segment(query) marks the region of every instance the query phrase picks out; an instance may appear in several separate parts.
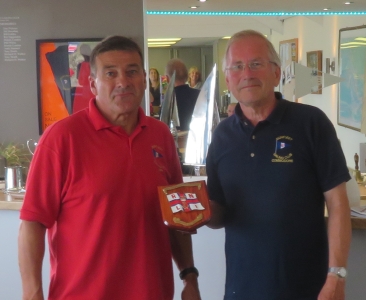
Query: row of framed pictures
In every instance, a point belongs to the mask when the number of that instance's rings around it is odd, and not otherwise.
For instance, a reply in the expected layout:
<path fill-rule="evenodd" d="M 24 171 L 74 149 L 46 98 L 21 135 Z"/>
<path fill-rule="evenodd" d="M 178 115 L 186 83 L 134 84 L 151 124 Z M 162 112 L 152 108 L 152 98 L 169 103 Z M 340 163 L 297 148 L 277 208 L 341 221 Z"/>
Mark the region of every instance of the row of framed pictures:
<path fill-rule="evenodd" d="M 366 133 L 366 108 L 363 104 L 366 100 L 366 25 L 361 26 L 344 28 L 339 30 L 338 57 L 338 70 L 341 81 L 338 85 L 338 96 L 337 119 L 338 125 Z M 298 38 L 289 40 L 281 41 L 279 47 L 279 52 L 282 64 L 281 68 L 282 74 L 280 85 L 280 90 L 286 99 L 296 101 L 294 94 L 296 78 L 293 65 L 293 62 L 298 62 Z M 314 76 L 316 83 L 311 92 L 313 94 L 322 94 L 322 80 L 323 74 L 322 63 L 323 59 L 321 50 L 316 51 L 311 51 L 306 53 L 307 67 L 311 69 L 311 76 Z"/>

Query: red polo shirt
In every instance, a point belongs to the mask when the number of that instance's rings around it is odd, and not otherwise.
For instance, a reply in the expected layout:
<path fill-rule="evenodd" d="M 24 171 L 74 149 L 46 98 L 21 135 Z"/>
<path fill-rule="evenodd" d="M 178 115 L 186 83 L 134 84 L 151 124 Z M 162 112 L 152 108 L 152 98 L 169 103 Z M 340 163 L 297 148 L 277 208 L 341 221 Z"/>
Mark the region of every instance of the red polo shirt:
<path fill-rule="evenodd" d="M 171 252 L 168 231 L 162 220 L 156 186 L 178 183 L 182 181 L 180 166 L 173 140 L 168 128 L 165 124 L 144 115 L 142 109 L 139 110 L 139 122 L 133 133 L 129 136 L 119 127 L 111 124 L 103 118 L 92 99 L 88 108 L 56 123 L 47 129 L 40 140 L 33 158 L 27 181 L 25 200 L 21 212 L 20 219 L 40 222 L 48 228 L 51 263 L 51 278 L 49 299 L 109 299 L 147 300 L 158 299 L 171 300 L 173 296 L 173 282 Z"/>

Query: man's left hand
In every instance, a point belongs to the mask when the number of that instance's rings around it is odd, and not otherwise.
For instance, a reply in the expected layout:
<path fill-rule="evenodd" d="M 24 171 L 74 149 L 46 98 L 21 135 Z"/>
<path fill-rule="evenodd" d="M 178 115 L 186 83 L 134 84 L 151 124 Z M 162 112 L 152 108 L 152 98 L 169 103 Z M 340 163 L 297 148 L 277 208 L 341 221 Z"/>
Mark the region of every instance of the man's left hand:
<path fill-rule="evenodd" d="M 333 274 L 328 274 L 326 281 L 318 297 L 318 300 L 345 300 L 345 279 L 339 278 L 337 275 Z"/>
<path fill-rule="evenodd" d="M 182 296 L 182 300 L 201 300 L 200 294 L 198 286 L 197 276 L 194 274 L 189 274 L 185 277 L 184 282 L 184 287 L 181 296 Z"/>

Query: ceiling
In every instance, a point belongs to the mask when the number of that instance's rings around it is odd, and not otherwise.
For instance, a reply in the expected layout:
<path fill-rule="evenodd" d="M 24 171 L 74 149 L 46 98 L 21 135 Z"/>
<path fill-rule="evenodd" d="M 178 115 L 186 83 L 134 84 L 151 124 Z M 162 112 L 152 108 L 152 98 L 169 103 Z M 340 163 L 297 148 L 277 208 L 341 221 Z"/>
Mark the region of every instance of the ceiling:
<path fill-rule="evenodd" d="M 323 8 L 329 8 L 331 12 L 358 11 L 366 11 L 366 0 L 356 0 L 350 5 L 344 5 L 346 1 L 338 0 L 278 0 L 274 1 L 264 0 L 247 1 L 243 0 L 208 0 L 204 3 L 202 3 L 197 0 L 146 0 L 146 9 L 150 11 L 192 11 L 189 7 L 193 5 L 197 5 L 200 7 L 194 11 L 206 11 L 217 12 L 221 11 L 230 12 L 306 12 L 323 12 Z"/>
<path fill-rule="evenodd" d="M 213 42 L 224 36 L 229 36 L 242 29 L 254 29 L 267 35 L 271 34 L 272 30 L 282 33 L 283 27 L 283 20 L 291 16 L 282 15 L 281 13 L 292 13 L 297 12 L 305 14 L 309 12 L 322 14 L 326 13 L 330 14 L 340 12 L 366 12 L 366 0 L 356 0 L 350 5 L 344 5 L 345 0 L 264 0 L 247 1 L 243 0 L 208 0 L 204 4 L 196 0 L 145 0 L 145 9 L 147 10 L 146 25 L 146 34 L 148 38 L 156 38 L 179 37 L 183 39 L 175 45 L 178 46 L 195 46 L 212 45 Z M 217 15 L 219 12 L 237 12 L 244 13 L 249 12 L 258 14 L 250 16 L 229 16 Z M 196 14 L 208 12 L 216 13 L 215 16 L 209 15 L 183 15 L 167 14 L 167 12 L 186 12 Z M 274 16 L 263 16 L 259 14 L 267 12 L 274 12 L 278 14 Z M 317 19 L 319 23 L 325 16 L 313 16 L 310 18 Z M 198 9 L 189 9 L 193 5 L 198 5 Z M 322 9 L 329 8 L 327 12 Z"/>

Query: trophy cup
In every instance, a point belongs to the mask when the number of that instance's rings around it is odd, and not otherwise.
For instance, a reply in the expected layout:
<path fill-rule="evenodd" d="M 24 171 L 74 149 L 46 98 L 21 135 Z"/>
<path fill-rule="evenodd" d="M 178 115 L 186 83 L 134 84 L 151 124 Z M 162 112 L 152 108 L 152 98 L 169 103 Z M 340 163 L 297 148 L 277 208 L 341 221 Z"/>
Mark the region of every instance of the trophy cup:
<path fill-rule="evenodd" d="M 188 134 L 187 145 L 185 155 L 185 164 L 195 166 L 195 175 L 200 176 L 200 168 L 206 166 L 206 158 L 209 145 L 210 145 L 213 131 L 216 127 L 220 120 L 217 104 L 215 100 L 216 67 L 215 64 L 211 73 L 210 73 L 200 91 L 193 113 Z"/>

